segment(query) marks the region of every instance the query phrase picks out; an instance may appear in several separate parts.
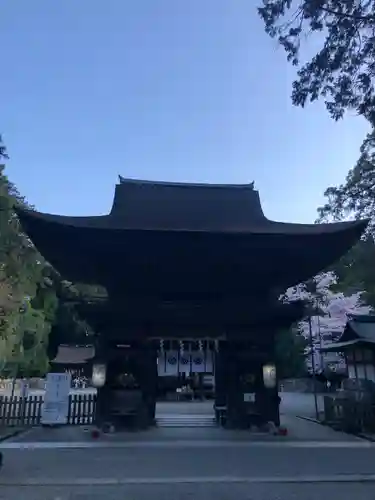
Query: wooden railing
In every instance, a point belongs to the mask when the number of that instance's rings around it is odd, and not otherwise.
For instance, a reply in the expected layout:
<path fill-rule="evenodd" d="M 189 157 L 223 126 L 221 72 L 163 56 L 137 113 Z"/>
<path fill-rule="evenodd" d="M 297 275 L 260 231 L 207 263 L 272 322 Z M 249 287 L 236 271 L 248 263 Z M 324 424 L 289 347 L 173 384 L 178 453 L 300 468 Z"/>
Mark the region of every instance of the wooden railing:
<path fill-rule="evenodd" d="M 340 398 L 329 396 L 324 396 L 324 420 L 326 424 L 331 426 L 335 429 L 353 433 L 368 433 L 375 434 L 375 405 L 369 401 L 359 400 L 355 398 Z"/>
<path fill-rule="evenodd" d="M 6 396 L 0 396 L 0 426 L 32 426 L 39 425 L 41 421 L 42 408 L 44 400 L 43 396 L 31 396 L 27 398 Z M 96 395 L 94 394 L 69 395 L 68 425 L 87 425 L 92 423 L 95 415 Z"/>

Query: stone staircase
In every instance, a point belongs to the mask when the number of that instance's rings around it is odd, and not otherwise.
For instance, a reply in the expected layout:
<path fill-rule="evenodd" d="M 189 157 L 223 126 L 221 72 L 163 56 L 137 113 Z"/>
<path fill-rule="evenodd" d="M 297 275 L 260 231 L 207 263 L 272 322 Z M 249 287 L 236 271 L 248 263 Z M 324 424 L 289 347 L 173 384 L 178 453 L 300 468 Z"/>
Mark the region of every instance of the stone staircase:
<path fill-rule="evenodd" d="M 158 427 L 191 428 L 209 428 L 216 427 L 217 424 L 213 415 L 200 414 L 196 415 L 190 414 L 162 414 L 157 416 L 156 421 Z"/>

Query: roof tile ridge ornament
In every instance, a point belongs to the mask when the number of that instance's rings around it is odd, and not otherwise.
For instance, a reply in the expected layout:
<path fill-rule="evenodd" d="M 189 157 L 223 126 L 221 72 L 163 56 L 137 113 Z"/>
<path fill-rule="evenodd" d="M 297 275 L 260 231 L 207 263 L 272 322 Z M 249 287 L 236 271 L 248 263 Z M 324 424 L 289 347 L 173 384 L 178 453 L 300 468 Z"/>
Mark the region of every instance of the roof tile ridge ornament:
<path fill-rule="evenodd" d="M 228 188 L 245 189 L 255 191 L 255 180 L 249 183 L 239 184 L 224 183 L 220 184 L 216 183 L 185 182 L 171 181 L 149 180 L 142 179 L 128 178 L 118 174 L 118 181 L 119 185 L 130 184 L 147 185 L 151 185 L 162 186 L 196 188 L 196 187 L 209 188 Z"/>

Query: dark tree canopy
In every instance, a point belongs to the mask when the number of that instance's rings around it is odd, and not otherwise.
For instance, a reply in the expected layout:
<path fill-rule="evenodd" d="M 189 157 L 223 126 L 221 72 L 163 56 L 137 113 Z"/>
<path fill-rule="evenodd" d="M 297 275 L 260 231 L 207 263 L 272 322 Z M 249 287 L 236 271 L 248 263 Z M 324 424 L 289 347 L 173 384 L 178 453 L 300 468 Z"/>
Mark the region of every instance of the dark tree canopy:
<path fill-rule="evenodd" d="M 275 350 L 278 373 L 280 378 L 290 378 L 302 376 L 306 374 L 306 367 L 304 353 L 304 349 L 307 344 L 306 339 L 294 328 L 283 330 L 277 333 Z"/>
<path fill-rule="evenodd" d="M 371 132 L 365 140 L 361 148 L 359 160 L 346 176 L 345 182 L 338 186 L 332 186 L 326 189 L 325 194 L 327 201 L 322 207 L 318 208 L 318 221 L 342 220 L 348 217 L 361 218 L 368 218 L 370 222 L 367 233 L 350 252 L 334 265 L 332 269 L 338 277 L 339 288 L 345 292 L 364 291 L 363 297 L 368 304 L 375 308 L 375 245 L 374 241 L 375 217 L 375 132 Z"/>
<path fill-rule="evenodd" d="M 327 200 L 326 204 L 318 209 L 319 221 L 330 220 L 340 220 L 348 216 L 353 216 L 357 218 L 368 218 L 372 220 L 372 227 L 375 220 L 375 130 L 367 136 L 361 147 L 359 159 L 354 167 L 348 173 L 344 183 L 336 187 L 330 187 L 326 189 L 325 194 Z"/>
<path fill-rule="evenodd" d="M 5 162 L 8 157 L 0 135 L 0 374 L 22 375 L 43 374 L 48 370 L 49 346 L 65 340 L 79 343 L 89 335 L 93 333 L 79 317 L 74 308 L 74 303 L 88 301 L 92 295 L 101 297 L 106 292 L 99 287 L 75 284 L 66 281 L 45 261 L 22 231 L 14 211 L 14 203 L 26 205 L 31 208 L 5 174 Z"/>
<path fill-rule="evenodd" d="M 354 110 L 375 126 L 375 94 L 374 87 L 375 65 L 375 0 L 263 0 L 263 6 L 257 9 L 265 24 L 265 30 L 271 37 L 276 38 L 286 51 L 288 60 L 294 65 L 299 67 L 296 80 L 293 84 L 292 97 L 293 104 L 304 107 L 307 102 L 323 98 L 330 115 L 336 120 L 343 117 L 346 110 Z M 321 49 L 307 63 L 300 65 L 302 46 L 307 37 L 314 36 L 322 40 Z"/>

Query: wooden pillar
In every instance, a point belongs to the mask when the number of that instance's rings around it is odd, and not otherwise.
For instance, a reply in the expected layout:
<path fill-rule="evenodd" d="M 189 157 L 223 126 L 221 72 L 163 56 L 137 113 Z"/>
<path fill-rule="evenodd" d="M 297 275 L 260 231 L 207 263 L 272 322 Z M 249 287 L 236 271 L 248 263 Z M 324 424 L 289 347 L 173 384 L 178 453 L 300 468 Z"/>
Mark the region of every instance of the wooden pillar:
<path fill-rule="evenodd" d="M 262 360 L 262 364 L 260 378 L 261 381 L 260 386 L 260 390 L 263 396 L 264 405 L 263 408 L 263 413 L 265 421 L 274 423 L 278 427 L 280 424 L 280 405 L 279 388 L 277 372 L 276 373 L 276 383 L 274 388 L 265 387 L 263 376 L 263 366 L 267 364 L 274 365 L 276 366 L 276 358 L 275 351 L 276 333 L 273 331 L 267 331 L 268 342 L 264 349 L 264 356 Z"/>
<path fill-rule="evenodd" d="M 220 407 L 225 407 L 227 402 L 226 377 L 225 355 L 225 351 L 219 345 L 219 351 L 215 353 L 215 371 L 214 375 L 215 379 L 215 406 Z"/>
<path fill-rule="evenodd" d="M 145 343 L 140 347 L 138 355 L 138 374 L 144 401 L 147 408 L 148 418 L 147 426 L 155 423 L 155 416 L 156 406 L 158 374 L 157 371 L 157 349 L 150 343 Z"/>
<path fill-rule="evenodd" d="M 97 347 L 98 362 L 104 362 L 107 366 L 107 375 L 105 385 L 98 389 L 95 423 L 99 426 L 109 422 L 119 427 L 147 428 L 154 423 L 157 387 L 157 370 L 156 351 L 150 343 L 141 343 L 129 342 L 127 346 L 113 344 L 109 347 L 101 341 Z"/>
<path fill-rule="evenodd" d="M 261 347 L 245 341 L 228 342 L 226 346 L 227 350 L 225 357 L 224 378 L 224 384 L 227 408 L 227 423 L 230 428 L 245 428 L 254 425 L 260 426 L 272 421 L 276 426 L 280 426 L 278 385 L 271 388 L 265 387 L 263 377 L 263 364 L 274 364 L 273 348 L 273 339 L 270 333 L 269 342 Z M 224 399 L 221 391 L 216 397 Z"/>
<path fill-rule="evenodd" d="M 103 387 L 97 388 L 97 392 L 95 412 L 94 423 L 96 426 L 101 427 L 104 423 L 108 421 L 110 404 L 109 406 L 110 398 L 110 387 L 108 381 L 108 366 L 109 362 L 108 353 L 108 347 L 106 342 L 103 337 L 96 338 L 95 347 L 95 356 L 92 362 L 92 366 L 98 363 L 107 365 L 107 374 L 105 383 Z"/>
<path fill-rule="evenodd" d="M 227 350 L 225 360 L 226 386 L 227 412 L 227 427 L 237 429 L 248 427 L 247 406 L 244 400 L 243 379 L 243 358 L 244 352 L 242 343 L 231 341 L 229 341 L 226 346 Z"/>

